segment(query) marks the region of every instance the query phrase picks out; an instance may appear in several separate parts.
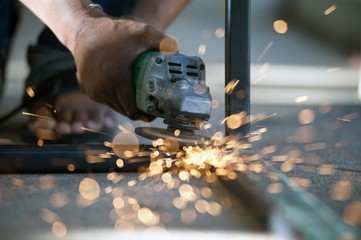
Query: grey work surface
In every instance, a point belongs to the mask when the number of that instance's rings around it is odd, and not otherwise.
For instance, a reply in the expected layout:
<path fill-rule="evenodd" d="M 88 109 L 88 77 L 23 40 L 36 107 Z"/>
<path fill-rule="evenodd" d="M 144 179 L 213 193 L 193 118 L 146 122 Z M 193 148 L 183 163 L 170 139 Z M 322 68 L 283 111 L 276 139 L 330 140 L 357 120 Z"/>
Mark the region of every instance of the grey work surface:
<path fill-rule="evenodd" d="M 262 136 L 262 140 L 255 142 L 254 147 L 260 153 L 264 152 L 268 147 L 273 146 L 274 152 L 263 156 L 268 164 L 283 173 L 288 179 L 293 180 L 300 185 L 305 184 L 302 188 L 322 202 L 326 207 L 338 215 L 341 219 L 350 218 L 346 212 L 351 203 L 359 204 L 361 200 L 361 151 L 360 146 L 361 106 L 325 106 L 283 106 L 261 107 L 257 108 L 257 112 L 262 112 L 270 117 L 254 124 L 254 128 L 265 128 L 269 130 Z M 301 124 L 299 120 L 300 112 L 306 109 L 314 112 L 314 120 L 307 124 Z M 361 207 L 354 208 L 353 225 L 360 229 L 361 225 L 360 218 L 355 216 L 361 216 Z M 319 209 L 314 209 L 316 214 Z"/>
<path fill-rule="evenodd" d="M 224 208 L 221 216 L 213 217 L 208 214 L 197 214 L 197 221 L 190 225 L 181 222 L 181 211 L 172 205 L 172 201 L 179 193 L 177 189 L 167 190 L 160 179 L 148 178 L 143 181 L 139 181 L 134 187 L 129 187 L 128 183 L 139 178 L 138 173 L 123 173 L 124 178 L 116 184 L 107 179 L 107 173 L 99 174 L 60 174 L 44 175 L 38 174 L 0 175 L 0 231 L 12 236 L 15 232 L 21 239 L 26 233 L 36 237 L 36 234 L 51 236 L 51 224 L 45 221 L 40 215 L 44 208 L 53 211 L 66 226 L 70 237 L 79 231 L 83 234 L 90 229 L 113 231 L 115 222 L 109 218 L 109 214 L 113 208 L 112 202 L 113 196 L 104 192 L 107 186 L 123 188 L 124 194 L 137 200 L 140 207 L 149 207 L 161 214 L 166 213 L 161 220 L 167 219 L 171 215 L 173 220 L 163 222 L 167 229 L 180 230 L 184 232 L 191 230 L 203 231 L 240 232 L 264 232 L 261 225 L 256 220 L 239 202 L 235 201 L 231 208 Z M 336 216 L 335 223 L 345 224 L 341 221 L 345 216 L 345 209 L 353 202 L 359 203 L 361 199 L 361 170 L 360 163 L 361 151 L 359 147 L 361 143 L 358 130 L 361 125 L 360 106 L 304 106 L 300 105 L 288 106 L 253 105 L 253 115 L 261 114 L 266 117 L 252 124 L 252 130 L 267 128 L 267 132 L 263 133 L 261 140 L 253 142 L 255 153 L 260 155 L 265 162 L 282 173 L 291 181 L 301 180 L 300 184 L 307 182 L 306 186 L 301 188 L 309 195 L 318 200 L 320 208 L 310 209 L 316 216 L 322 215 L 321 211 L 327 210 L 332 216 Z M 101 191 L 100 196 L 94 204 L 88 207 L 80 207 L 77 202 L 79 182 L 87 177 L 95 179 L 99 183 Z M 210 187 L 213 191 L 212 201 L 220 202 L 221 197 L 228 194 L 227 190 L 218 184 L 210 184 L 194 179 L 189 183 L 199 189 L 205 186 Z M 59 192 L 63 193 L 67 199 L 67 204 L 59 208 L 52 206 L 49 200 L 52 195 Z M 301 111 L 307 109 L 315 114 L 313 120 L 306 124 L 300 124 L 299 117 Z M 40 184 L 40 179 L 45 176 L 50 176 L 55 185 L 48 189 Z M 331 172 L 326 175 L 321 175 L 322 166 L 331 167 Z M 298 190 L 282 188 L 291 197 L 293 191 L 298 194 Z M 261 186 L 261 193 L 269 191 L 268 184 Z M 360 229 L 360 220 L 355 219 L 353 225 Z M 361 215 L 361 209 L 356 207 L 354 216 Z M 141 229 L 145 227 L 135 221 L 134 224 Z M 298 206 L 290 206 L 291 211 L 296 210 Z M 274 151 L 266 154 L 271 145 Z M 267 194 L 273 198 L 277 200 L 277 195 Z M 287 166 L 284 162 L 293 163 Z M 288 199 L 280 199 L 282 203 Z M 161 188 L 159 192 L 155 189 Z M 339 194 L 333 192 L 337 190 Z"/>
<path fill-rule="evenodd" d="M 229 194 L 219 183 L 209 184 L 195 180 L 189 182 L 195 190 L 198 199 L 204 199 L 210 202 L 216 202 L 222 205 L 222 213 L 218 216 L 196 213 L 196 221 L 186 224 L 181 219 L 181 210 L 173 206 L 172 200 L 179 195 L 178 188 L 168 189 L 163 181 L 159 178 L 148 178 L 139 182 L 139 173 L 130 173 L 122 174 L 124 178 L 116 183 L 108 180 L 106 172 L 97 174 L 53 174 L 49 175 L 41 174 L 0 175 L 0 225 L 1 239 L 48 239 L 56 238 L 52 232 L 52 225 L 55 219 L 65 225 L 67 229 L 67 238 L 86 237 L 88 232 L 93 232 L 89 239 L 100 239 L 97 237 L 115 237 L 117 233 L 122 233 L 136 229 L 135 233 L 143 232 L 146 226 L 137 220 L 137 212 L 135 206 L 146 207 L 158 213 L 160 217 L 160 223 L 155 226 L 163 226 L 169 231 L 175 230 L 187 232 L 192 231 L 212 232 L 217 231 L 223 232 L 223 236 L 235 232 L 264 232 L 262 226 L 236 201 Z M 91 205 L 85 206 L 80 203 L 79 184 L 85 178 L 95 179 L 100 188 L 100 195 Z M 132 198 L 137 201 L 131 205 L 126 203 L 124 208 L 115 213 L 113 199 L 117 196 L 121 196 L 124 200 Z M 199 192 L 203 187 L 210 187 L 213 193 L 210 198 L 203 198 Z M 190 202 L 185 209 L 195 213 L 194 202 Z M 107 188 L 112 187 L 114 193 L 106 193 Z M 128 186 L 129 182 L 137 182 L 135 186 Z M 121 189 L 124 194 L 119 194 Z M 53 200 L 57 196 L 58 201 Z"/>

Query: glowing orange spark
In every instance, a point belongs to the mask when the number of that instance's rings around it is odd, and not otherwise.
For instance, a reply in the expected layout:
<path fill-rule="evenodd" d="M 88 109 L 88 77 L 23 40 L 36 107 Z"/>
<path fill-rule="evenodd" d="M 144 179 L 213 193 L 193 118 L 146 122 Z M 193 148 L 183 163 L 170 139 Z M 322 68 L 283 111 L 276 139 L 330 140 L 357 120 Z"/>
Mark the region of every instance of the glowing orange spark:
<path fill-rule="evenodd" d="M 280 34 L 283 34 L 287 32 L 288 28 L 288 27 L 287 23 L 283 20 L 277 20 L 273 23 L 273 27 L 276 32 Z"/>
<path fill-rule="evenodd" d="M 118 128 L 123 132 L 128 133 L 129 131 L 124 127 L 120 124 L 119 123 Z"/>
<path fill-rule="evenodd" d="M 68 171 L 73 172 L 75 170 L 75 166 L 73 164 L 69 164 L 67 167 Z"/>
<path fill-rule="evenodd" d="M 324 11 L 324 15 L 326 15 L 326 16 L 330 14 L 331 13 L 336 10 L 336 5 L 333 5 L 331 6 L 327 9 Z"/>
<path fill-rule="evenodd" d="M 79 192 L 82 197 L 87 200 L 94 200 L 98 198 L 100 194 L 100 188 L 98 184 L 94 179 L 89 178 L 85 178 L 80 182 L 79 187 Z"/>
<path fill-rule="evenodd" d="M 305 125 L 308 124 L 309 124 L 313 122 L 315 118 L 315 114 L 313 110 L 309 109 L 304 109 L 299 112 L 298 117 L 300 123 Z"/>
<path fill-rule="evenodd" d="M 340 120 L 344 122 L 351 122 L 351 120 L 342 118 L 337 118 L 335 119 Z"/>
<path fill-rule="evenodd" d="M 353 190 L 352 185 L 350 181 L 342 180 L 333 184 L 333 185 L 330 190 L 330 195 L 331 199 L 339 201 L 344 201 L 350 198 L 352 194 Z"/>
<path fill-rule="evenodd" d="M 327 69 L 327 72 L 330 73 L 339 71 L 341 68 L 339 67 L 334 67 L 336 68 L 331 68 Z"/>
<path fill-rule="evenodd" d="M 336 165 L 326 164 L 322 164 L 324 165 L 320 165 L 318 169 L 318 173 L 321 175 L 334 175 L 336 172 Z"/>
<path fill-rule="evenodd" d="M 199 55 L 204 55 L 206 52 L 206 45 L 204 44 L 200 44 L 198 48 L 198 51 Z"/>
<path fill-rule="evenodd" d="M 104 141 L 104 146 L 112 148 L 112 143 L 108 142 L 109 141 Z"/>
<path fill-rule="evenodd" d="M 225 36 L 225 32 L 224 28 L 217 28 L 215 32 L 215 36 L 219 39 L 223 38 Z"/>
<path fill-rule="evenodd" d="M 304 102 L 308 100 L 308 96 L 306 95 L 298 97 L 295 99 L 296 104 L 297 103 L 299 103 Z"/>
<path fill-rule="evenodd" d="M 283 187 L 281 183 L 272 183 L 268 185 L 267 190 L 270 193 L 280 193 L 282 191 Z"/>
<path fill-rule="evenodd" d="M 181 131 L 178 129 L 177 128 L 174 132 L 174 136 L 178 137 L 180 135 Z"/>
<path fill-rule="evenodd" d="M 260 55 L 257 60 L 260 61 L 273 45 L 273 41 L 272 41 L 270 42 L 269 42 L 267 46 L 265 48 Z"/>
<path fill-rule="evenodd" d="M 52 234 L 57 237 L 61 238 L 65 237 L 67 233 L 67 229 L 64 223 L 59 221 L 57 221 L 53 223 L 52 228 Z"/>
<path fill-rule="evenodd" d="M 116 164 L 119 168 L 125 167 L 124 166 L 124 161 L 121 159 L 117 159 Z"/>
<path fill-rule="evenodd" d="M 139 142 L 136 136 L 130 132 L 128 131 L 124 131 L 119 133 L 113 138 L 112 146 L 114 153 L 118 156 L 122 158 L 128 159 L 133 157 L 136 156 L 139 150 Z"/>
<path fill-rule="evenodd" d="M 225 93 L 228 95 L 232 94 L 233 91 L 237 85 L 238 85 L 239 81 L 238 79 L 233 79 L 233 80 L 229 82 L 225 88 Z"/>
<path fill-rule="evenodd" d="M 58 192 L 53 194 L 49 197 L 49 203 L 52 207 L 56 208 L 60 208 L 66 205 L 68 202 L 69 201 L 67 196 L 64 193 Z"/>
<path fill-rule="evenodd" d="M 217 216 L 221 214 L 222 210 L 222 208 L 220 204 L 216 202 L 213 201 L 209 203 L 206 207 L 207 212 L 212 216 Z"/>
<path fill-rule="evenodd" d="M 29 97 L 33 98 L 35 96 L 35 92 L 33 88 L 34 87 L 27 87 L 26 89 L 26 93 L 27 93 Z"/>
<path fill-rule="evenodd" d="M 205 93 L 208 89 L 208 88 L 204 80 L 199 80 L 195 83 L 194 83 L 193 87 L 193 91 L 198 94 L 200 95 Z"/>
<path fill-rule="evenodd" d="M 13 186 L 19 187 L 23 187 L 24 185 L 24 181 L 22 179 L 14 177 L 15 178 L 10 179 L 12 180 L 10 181 Z"/>
<path fill-rule="evenodd" d="M 38 118 L 49 120 L 55 120 L 55 119 L 50 117 L 36 114 L 26 112 L 22 112 L 23 115 L 25 115 Z"/>
<path fill-rule="evenodd" d="M 37 144 L 40 148 L 41 147 L 44 145 L 44 141 L 42 139 L 38 139 Z"/>
<path fill-rule="evenodd" d="M 46 208 L 42 208 L 42 210 L 41 208 L 39 214 L 42 220 L 50 224 L 52 224 L 56 222 L 60 219 L 58 215 L 52 211 Z"/>
<path fill-rule="evenodd" d="M 359 226 L 361 223 L 361 213 L 360 215 L 361 209 L 361 201 L 353 201 L 345 207 L 343 214 L 343 218 L 347 223 L 352 225 L 355 226 Z"/>
<path fill-rule="evenodd" d="M 111 135 L 111 134 L 96 130 L 84 127 L 81 127 L 81 129 L 85 131 L 97 133 L 105 135 Z"/>

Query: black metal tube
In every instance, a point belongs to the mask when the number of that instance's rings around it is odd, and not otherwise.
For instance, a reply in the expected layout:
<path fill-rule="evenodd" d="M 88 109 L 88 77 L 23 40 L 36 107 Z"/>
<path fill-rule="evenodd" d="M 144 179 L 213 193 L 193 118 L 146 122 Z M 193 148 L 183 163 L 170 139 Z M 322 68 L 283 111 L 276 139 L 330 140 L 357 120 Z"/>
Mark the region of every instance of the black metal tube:
<path fill-rule="evenodd" d="M 99 153 L 106 153 L 110 149 L 102 145 L 81 145 L 51 144 L 40 147 L 36 145 L 26 145 L 16 144 L 14 145 L 1 145 L 0 150 L 0 174 L 19 173 L 71 173 L 108 172 L 112 171 L 127 172 L 136 172 L 139 168 L 149 166 L 150 160 L 149 155 L 126 160 L 123 167 L 119 168 L 116 163 L 118 157 L 109 155 L 111 157 L 99 162 L 93 162 L 89 161 L 91 156 L 98 156 Z M 142 145 L 141 147 L 142 151 L 148 151 L 150 146 Z M 70 164 L 74 168 L 71 172 L 68 168 Z"/>
<path fill-rule="evenodd" d="M 226 116 L 239 113 L 243 111 L 250 115 L 250 45 L 249 22 L 249 0 L 226 0 L 225 38 L 225 86 L 233 80 L 239 80 L 239 82 L 233 91 L 230 95 L 226 94 L 225 105 Z M 249 132 L 250 124 L 246 124 L 236 129 L 226 128 L 226 135 L 232 135 L 240 134 L 247 135 Z"/>

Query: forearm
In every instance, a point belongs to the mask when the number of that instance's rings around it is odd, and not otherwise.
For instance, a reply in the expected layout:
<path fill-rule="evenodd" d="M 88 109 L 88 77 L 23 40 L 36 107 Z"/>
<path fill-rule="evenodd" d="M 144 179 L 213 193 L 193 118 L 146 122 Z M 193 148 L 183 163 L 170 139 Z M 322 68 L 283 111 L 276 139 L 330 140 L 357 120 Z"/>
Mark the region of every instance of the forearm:
<path fill-rule="evenodd" d="M 86 29 L 97 27 L 91 25 L 93 19 L 98 17 L 107 16 L 105 13 L 98 9 L 88 7 L 92 0 L 18 0 L 21 2 L 44 22 L 54 33 L 62 44 L 64 44 L 73 54 L 78 35 Z M 148 24 L 159 31 L 164 31 L 169 25 L 178 15 L 183 10 L 190 0 L 139 0 L 139 1 L 131 16 L 134 20 Z"/>
<path fill-rule="evenodd" d="M 160 31 L 164 31 L 170 24 L 187 5 L 191 0 L 140 0 L 133 12 L 132 16 L 135 20 L 143 22 L 148 24 Z"/>
<path fill-rule="evenodd" d="M 51 29 L 60 41 L 62 43 L 72 51 L 75 43 L 76 36 L 87 24 L 85 20 L 91 16 L 102 15 L 103 13 L 96 9 L 91 9 L 88 5 L 92 2 L 89 0 L 20 0 L 22 3 L 36 15 L 40 18 L 39 19 Z"/>

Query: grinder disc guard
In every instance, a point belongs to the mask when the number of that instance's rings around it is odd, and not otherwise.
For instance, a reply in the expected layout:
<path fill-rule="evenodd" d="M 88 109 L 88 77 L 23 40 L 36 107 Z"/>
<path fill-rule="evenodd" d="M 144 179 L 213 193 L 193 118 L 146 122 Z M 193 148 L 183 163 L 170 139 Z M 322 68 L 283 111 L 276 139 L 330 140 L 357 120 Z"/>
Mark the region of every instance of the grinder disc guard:
<path fill-rule="evenodd" d="M 166 129 L 150 127 L 139 127 L 135 129 L 135 132 L 139 135 L 149 139 L 156 140 L 160 138 L 165 139 L 170 139 L 178 141 L 180 145 L 180 146 L 189 145 L 202 145 L 205 141 L 209 140 L 209 138 L 201 135 L 194 134 L 194 131 L 188 130 L 180 130 L 180 131 L 179 135 L 175 136 L 175 131 L 173 131 Z"/>

